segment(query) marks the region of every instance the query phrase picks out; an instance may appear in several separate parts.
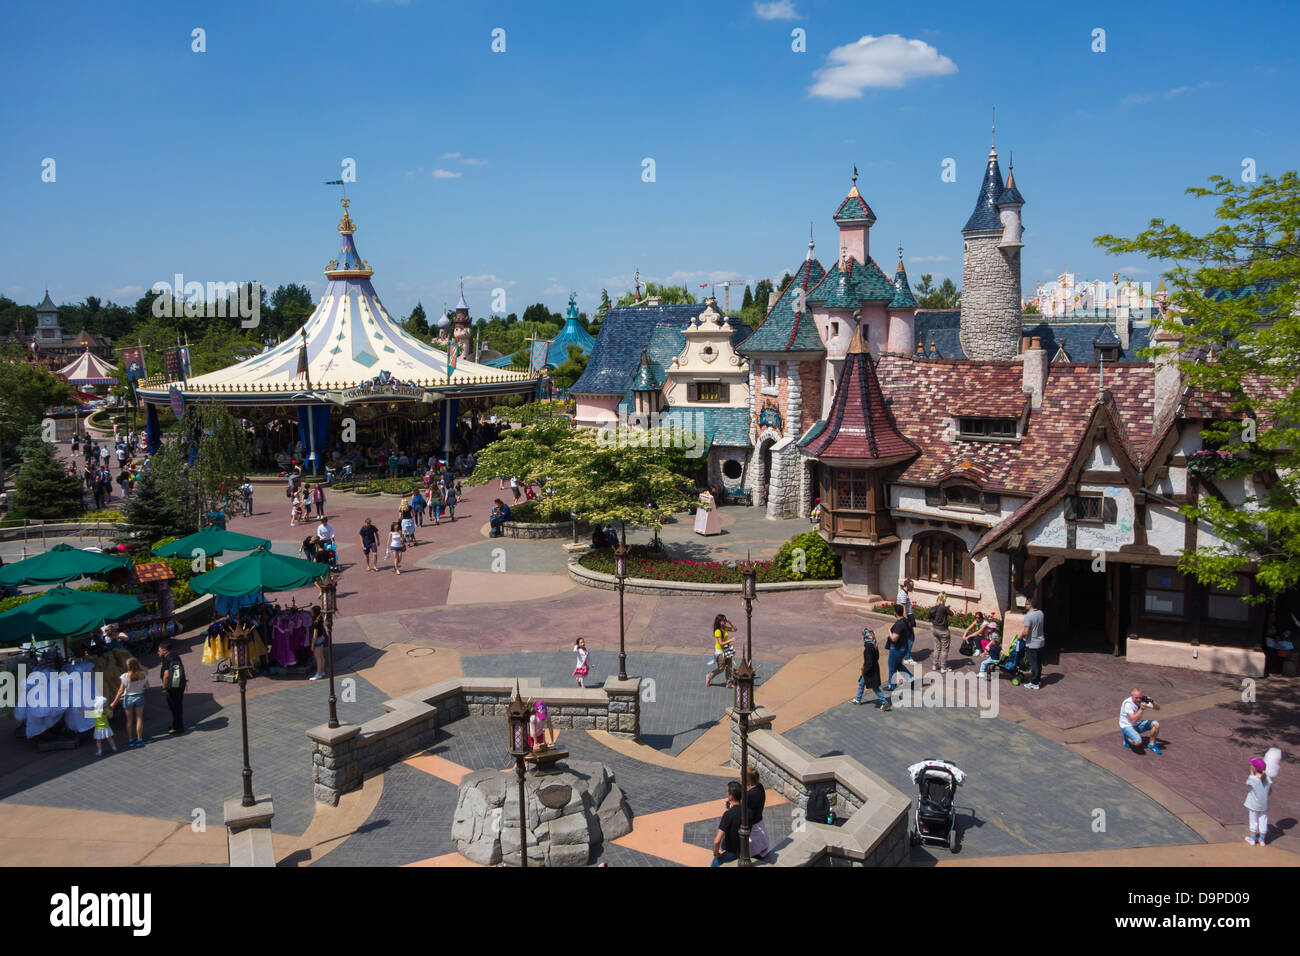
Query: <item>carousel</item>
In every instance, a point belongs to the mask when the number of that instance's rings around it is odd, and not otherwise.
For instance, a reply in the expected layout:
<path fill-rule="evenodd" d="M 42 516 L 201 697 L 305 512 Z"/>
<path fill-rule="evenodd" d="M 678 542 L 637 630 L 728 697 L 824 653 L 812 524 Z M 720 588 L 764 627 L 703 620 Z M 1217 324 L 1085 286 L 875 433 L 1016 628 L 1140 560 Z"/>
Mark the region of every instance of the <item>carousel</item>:
<path fill-rule="evenodd" d="M 179 418 L 186 403 L 221 402 L 252 432 L 257 468 L 303 462 L 310 472 L 346 461 L 359 471 L 375 469 L 392 454 L 452 456 L 463 444 L 469 424 L 461 421 L 465 410 L 496 405 L 504 395 L 536 395 L 540 380 L 535 373 L 503 371 L 463 360 L 471 335 L 468 307 L 459 303 L 448 352 L 431 346 L 409 335 L 385 310 L 371 283 L 372 269 L 358 254 L 353 238 L 356 230 L 344 198 L 340 253 L 324 271 L 329 285 L 307 322 L 286 340 L 243 362 L 187 380 L 157 377 L 141 382 L 136 392 L 147 408 L 146 436 L 151 453 L 160 442 L 158 411 L 169 407 Z"/>
<path fill-rule="evenodd" d="M 104 387 L 116 385 L 118 381 L 118 369 L 90 352 L 87 344 L 86 350 L 71 363 L 57 371 L 71 385 L 81 388 Z"/>

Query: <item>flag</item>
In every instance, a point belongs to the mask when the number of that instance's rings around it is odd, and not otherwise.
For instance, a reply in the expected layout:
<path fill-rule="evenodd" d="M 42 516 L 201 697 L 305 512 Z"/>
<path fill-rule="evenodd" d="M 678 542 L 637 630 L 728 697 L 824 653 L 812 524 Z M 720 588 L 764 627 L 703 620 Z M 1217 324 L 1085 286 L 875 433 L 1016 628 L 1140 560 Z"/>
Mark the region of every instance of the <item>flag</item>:
<path fill-rule="evenodd" d="M 447 364 L 449 377 L 455 372 L 460 354 L 461 346 L 457 343 L 452 342 L 448 348 L 448 360 Z"/>
<path fill-rule="evenodd" d="M 299 375 L 306 376 L 308 373 L 308 356 L 306 343 L 299 347 L 298 362 L 295 377 Z"/>
<path fill-rule="evenodd" d="M 122 358 L 126 371 L 128 382 L 134 382 L 145 377 L 145 366 L 143 352 L 143 347 L 137 347 L 123 349 Z"/>
<path fill-rule="evenodd" d="M 192 375 L 189 347 L 186 345 L 179 348 L 181 371 L 182 378 L 187 379 Z"/>
<path fill-rule="evenodd" d="M 344 185 L 343 180 L 335 180 L 331 181 L 327 181 L 323 184 L 330 185 Z"/>
<path fill-rule="evenodd" d="M 536 373 L 544 369 L 546 365 L 548 353 L 551 342 L 548 340 L 535 340 L 532 345 L 530 359 L 530 373 Z"/>
<path fill-rule="evenodd" d="M 179 347 L 177 348 L 167 349 L 164 353 L 164 370 L 168 380 L 175 380 L 182 377 L 181 368 L 182 370 L 180 351 Z"/>

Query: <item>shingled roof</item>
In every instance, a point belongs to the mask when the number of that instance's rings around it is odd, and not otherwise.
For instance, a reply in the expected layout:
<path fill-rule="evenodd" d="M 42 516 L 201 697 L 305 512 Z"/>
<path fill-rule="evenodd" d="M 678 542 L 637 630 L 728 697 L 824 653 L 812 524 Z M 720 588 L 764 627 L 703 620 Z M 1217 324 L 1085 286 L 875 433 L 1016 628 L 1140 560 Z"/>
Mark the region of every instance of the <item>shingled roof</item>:
<path fill-rule="evenodd" d="M 667 368 L 671 361 L 686 346 L 682 329 L 706 308 L 701 304 L 684 305 L 636 306 L 611 308 L 606 314 L 586 369 L 569 391 L 575 394 L 616 395 L 630 397 L 630 387 L 637 372 L 642 351 L 646 349 L 651 360 Z M 742 341 L 750 335 L 750 327 L 734 318 L 729 318 L 733 328 L 732 343 Z"/>
<path fill-rule="evenodd" d="M 872 223 L 876 222 L 876 217 L 861 195 L 855 182 L 845 199 L 837 209 L 833 217 L 837 223 L 864 222 Z"/>
<path fill-rule="evenodd" d="M 976 206 L 962 230 L 963 233 L 987 230 L 1002 230 L 1002 225 L 998 211 L 998 204 L 1005 189 L 995 150 L 991 150 L 988 159 Z"/>
<path fill-rule="evenodd" d="M 1063 348 L 1068 362 L 1095 362 L 1094 346 L 1098 344 L 1120 344 L 1111 322 L 1053 322 L 1031 313 L 1023 316 L 1022 336 L 1039 337 L 1045 350 L 1053 357 Z M 960 341 L 960 311 L 921 309 L 915 313 L 914 330 L 927 355 L 933 340 L 940 359 L 966 360 Z M 1127 363 L 1147 361 L 1140 354 L 1150 343 L 1150 327 L 1134 325 L 1130 328 L 1128 348 L 1120 348 L 1119 361 Z"/>
<path fill-rule="evenodd" d="M 824 304 L 827 309 L 845 308 L 855 309 L 864 302 L 891 302 L 896 294 L 894 283 L 871 258 L 864 264 L 850 257 L 843 261 L 837 261 L 821 281 L 807 297 L 807 302 Z"/>
<path fill-rule="evenodd" d="M 808 453 L 818 458 L 849 459 L 874 463 L 888 463 L 905 459 L 917 453 L 919 448 L 902 435 L 887 409 L 878 379 L 859 327 L 855 329 L 854 336 L 844 360 L 844 366 L 825 429 L 807 447 Z"/>
<path fill-rule="evenodd" d="M 1031 412 L 1020 442 L 990 442 L 946 437 L 945 420 L 976 402 L 982 417 L 1015 417 L 1024 409 L 1023 368 L 1020 362 L 975 362 L 920 360 L 910 357 L 883 354 L 875 367 L 882 390 L 889 398 L 889 409 L 902 434 L 919 447 L 921 454 L 899 475 L 900 480 L 932 485 L 951 473 L 974 467 L 985 473 L 987 489 L 1033 495 L 1058 474 L 1076 450 L 1098 395 L 1099 369 L 1095 363 L 1051 366 L 1040 409 Z M 1106 366 L 1106 382 L 1129 441 L 1138 447 L 1149 439 L 1153 429 L 1154 365 L 1129 363 Z"/>
<path fill-rule="evenodd" d="M 817 286 L 825 275 L 825 270 L 817 259 L 811 258 L 804 261 L 794 275 L 793 279 L 780 294 L 775 304 L 760 327 L 736 348 L 743 354 L 766 352 L 825 352 L 824 345 L 811 314 L 807 309 L 797 312 L 794 307 L 800 290 L 806 293 Z"/>

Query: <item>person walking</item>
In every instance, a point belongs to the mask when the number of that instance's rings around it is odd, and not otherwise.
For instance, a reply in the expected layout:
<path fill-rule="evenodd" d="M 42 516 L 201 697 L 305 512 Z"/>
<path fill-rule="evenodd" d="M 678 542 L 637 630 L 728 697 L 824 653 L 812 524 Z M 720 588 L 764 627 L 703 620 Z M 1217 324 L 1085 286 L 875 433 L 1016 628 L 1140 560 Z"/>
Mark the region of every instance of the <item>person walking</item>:
<path fill-rule="evenodd" d="M 862 696 L 865 689 L 871 689 L 877 697 L 876 708 L 883 711 L 892 711 L 889 700 L 880 689 L 879 662 L 879 652 L 874 633 L 871 628 L 863 628 L 863 666 L 856 696 L 850 699 L 851 703 L 859 705 L 864 703 Z"/>
<path fill-rule="evenodd" d="M 405 541 L 398 522 L 392 522 L 389 534 L 389 546 L 388 550 L 392 557 L 394 570 L 399 576 L 401 572 L 401 560 L 405 550 Z"/>
<path fill-rule="evenodd" d="M 914 633 L 916 622 L 912 600 L 910 595 L 913 585 L 912 579 L 905 579 L 900 585 L 895 602 L 903 607 L 903 615 L 912 630 L 912 635 L 907 644 L 903 661 L 908 666 L 915 666 L 915 662 L 912 657 L 912 647 L 914 640 Z"/>
<path fill-rule="evenodd" d="M 242 500 L 242 512 L 243 516 L 252 516 L 253 487 L 250 482 L 246 480 L 240 488 Z"/>
<path fill-rule="evenodd" d="M 160 679 L 172 717 L 172 725 L 168 734 L 178 734 L 183 732 L 183 695 L 187 685 L 187 680 L 183 663 L 179 655 L 175 653 L 172 640 L 164 639 L 158 644 L 158 650 L 162 660 Z"/>
<path fill-rule="evenodd" d="M 1268 826 L 1268 811 L 1269 793 L 1274 779 L 1267 774 L 1267 764 L 1263 758 L 1251 758 L 1250 763 L 1252 770 L 1246 781 L 1249 789 L 1244 804 L 1248 811 L 1250 833 L 1245 839 L 1245 843 L 1260 846 L 1265 846 Z"/>
<path fill-rule="evenodd" d="M 415 522 L 417 527 L 423 527 L 424 523 L 424 517 L 426 506 L 426 500 L 420 491 L 416 490 L 413 494 L 410 502 Z"/>
<path fill-rule="evenodd" d="M 914 638 L 914 631 L 900 603 L 895 606 L 896 619 L 890 630 L 890 636 L 887 642 L 888 660 L 888 670 L 887 683 L 883 690 L 892 692 L 896 688 L 895 674 L 901 672 L 909 682 L 914 678 L 905 665 L 905 655 Z"/>
<path fill-rule="evenodd" d="M 585 688 L 585 679 L 589 671 L 589 654 L 586 648 L 584 638 L 578 637 L 573 649 L 576 655 L 576 661 L 573 674 L 577 679 L 578 687 Z"/>
<path fill-rule="evenodd" d="M 367 517 L 361 527 L 359 532 L 363 549 L 363 554 L 366 570 L 379 572 L 378 564 L 377 543 L 379 531 L 373 523 L 371 518 Z"/>
<path fill-rule="evenodd" d="M 950 636 L 949 625 L 951 618 L 951 611 L 947 604 L 947 594 L 942 592 L 936 597 L 936 605 L 931 611 L 930 617 L 931 629 L 935 645 L 935 655 L 932 669 L 940 673 L 947 673 L 951 669 L 947 666 L 950 644 Z"/>
<path fill-rule="evenodd" d="M 128 736 L 128 748 L 136 748 L 144 745 L 143 732 L 144 692 L 149 687 L 148 676 L 138 660 L 132 656 L 126 663 L 126 670 L 121 676 L 121 684 L 112 702 L 109 706 L 110 711 L 121 700 L 126 714 L 126 724 Z"/>
<path fill-rule="evenodd" d="M 1045 644 L 1044 629 L 1044 615 L 1041 609 L 1037 608 L 1033 599 L 1027 599 L 1025 603 L 1027 613 L 1024 619 L 1021 636 L 1025 641 L 1027 658 L 1031 671 L 1029 683 L 1022 685 L 1030 689 L 1040 689 L 1041 667 L 1041 651 Z"/>
<path fill-rule="evenodd" d="M 736 626 L 723 614 L 718 614 L 715 618 L 713 629 L 714 652 L 713 661 L 713 667 L 706 678 L 706 687 L 712 686 L 712 679 L 720 673 L 725 673 L 727 688 L 734 687 L 732 663 L 732 656 L 727 652 L 734 647 L 734 638 L 727 637 L 727 633 L 736 630 Z"/>
<path fill-rule="evenodd" d="M 514 501 L 516 504 L 520 502 L 522 493 L 520 483 L 517 477 L 513 476 L 510 479 L 510 487 L 514 497 Z"/>
<path fill-rule="evenodd" d="M 311 500 L 316 512 L 316 517 L 323 522 L 325 515 L 325 496 L 323 487 L 319 482 L 312 485 Z"/>
<path fill-rule="evenodd" d="M 439 525 L 444 504 L 444 500 L 441 483 L 436 482 L 431 485 L 429 493 L 429 509 L 435 526 Z"/>
<path fill-rule="evenodd" d="M 97 696 L 93 702 L 92 709 L 87 712 L 87 716 L 93 720 L 93 736 L 96 746 L 96 755 L 101 757 L 104 755 L 103 744 L 105 740 L 109 741 L 112 752 L 116 753 L 118 749 L 115 742 L 115 734 L 110 725 L 111 713 L 107 699 L 102 696 Z"/>
<path fill-rule="evenodd" d="M 455 511 L 458 500 L 458 490 L 454 487 L 448 487 L 443 499 L 443 509 L 448 516 L 451 522 L 455 522 Z"/>

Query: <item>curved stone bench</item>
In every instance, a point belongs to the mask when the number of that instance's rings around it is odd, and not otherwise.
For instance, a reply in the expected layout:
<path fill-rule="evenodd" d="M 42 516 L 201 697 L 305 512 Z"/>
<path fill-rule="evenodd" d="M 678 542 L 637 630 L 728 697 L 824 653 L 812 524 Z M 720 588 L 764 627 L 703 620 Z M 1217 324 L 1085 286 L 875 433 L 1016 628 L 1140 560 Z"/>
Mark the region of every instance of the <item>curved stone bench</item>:
<path fill-rule="evenodd" d="M 573 522 L 569 521 L 548 523 L 516 522 L 505 522 L 502 526 L 503 536 L 524 539 L 571 539 L 573 535 Z M 578 523 L 578 537 L 580 542 L 590 534 L 590 526 L 581 519 Z"/>
<path fill-rule="evenodd" d="M 716 584 L 633 578 L 625 578 L 625 592 L 657 595 L 696 596 L 704 594 L 742 594 L 742 583 Z M 576 559 L 568 563 L 568 573 L 572 579 L 585 586 L 607 590 L 618 590 L 618 581 L 614 576 L 584 568 Z M 776 593 L 790 591 L 823 590 L 841 587 L 842 582 L 837 579 L 770 583 L 757 583 L 757 590 L 763 593 Z"/>

